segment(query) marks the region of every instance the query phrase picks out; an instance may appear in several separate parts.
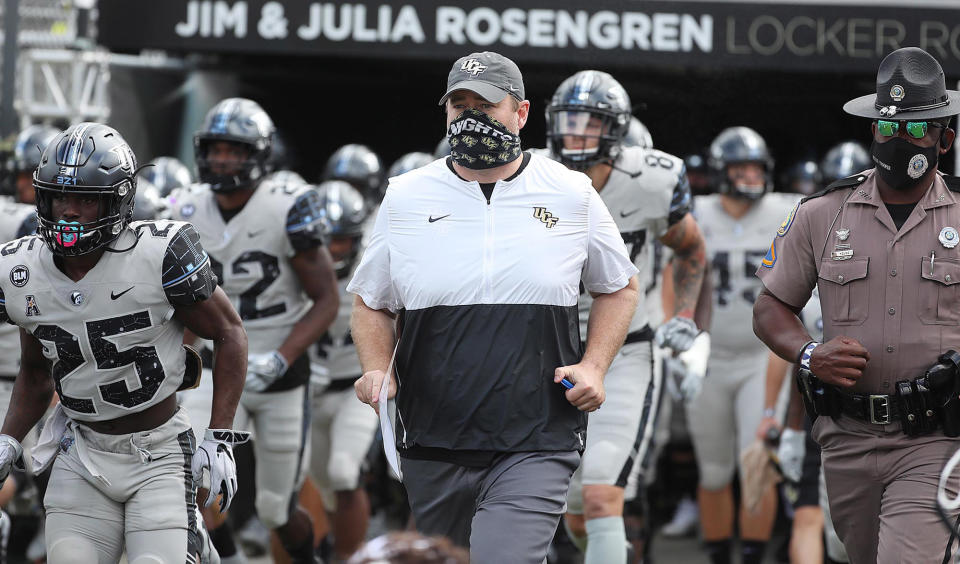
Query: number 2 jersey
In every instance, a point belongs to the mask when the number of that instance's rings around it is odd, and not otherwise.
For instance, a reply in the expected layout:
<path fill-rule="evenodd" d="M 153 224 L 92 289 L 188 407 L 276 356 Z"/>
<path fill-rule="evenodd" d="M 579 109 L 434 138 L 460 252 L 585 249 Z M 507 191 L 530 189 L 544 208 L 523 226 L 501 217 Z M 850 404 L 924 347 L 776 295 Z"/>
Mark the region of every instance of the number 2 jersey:
<path fill-rule="evenodd" d="M 296 253 L 323 245 L 324 225 L 318 195 L 312 186 L 300 183 L 290 183 L 268 177 L 263 180 L 243 208 L 226 222 L 218 206 L 214 192 L 205 184 L 197 184 L 175 191 L 168 200 L 173 219 L 193 222 L 199 232 L 221 286 L 239 313 L 248 336 L 249 354 L 267 353 L 276 349 L 287 339 L 291 329 L 313 304 L 303 289 L 290 261 Z"/>
<path fill-rule="evenodd" d="M 61 403 L 70 417 L 83 421 L 103 421 L 142 411 L 174 393 L 182 382 L 184 372 L 183 325 L 173 317 L 175 306 L 201 303 L 212 295 L 216 285 L 197 232 L 187 223 L 171 221 L 133 222 L 110 246 L 123 252 L 106 252 L 80 282 L 74 282 L 55 265 L 52 252 L 38 235 L 24 237 L 0 246 L 0 319 L 25 329 L 41 342 Z"/>
<path fill-rule="evenodd" d="M 612 216 L 625 243 L 631 260 L 639 271 L 638 278 L 640 291 L 646 293 L 655 289 L 660 266 L 654 243 L 673 225 L 679 221 L 690 211 L 691 195 L 682 160 L 661 151 L 636 147 L 624 147 L 614 164 L 614 168 L 599 194 Z M 629 327 L 630 334 L 641 331 L 650 324 L 649 309 L 641 299 L 641 305 L 637 307 Z M 589 315 L 593 299 L 584 291 L 579 300 L 580 332 L 586 338 Z"/>
<path fill-rule="evenodd" d="M 770 242 L 779 227 L 799 201 L 800 195 L 784 193 L 768 193 L 756 202 L 742 218 L 735 219 L 723 210 L 720 195 L 716 194 L 695 197 L 694 214 L 703 233 L 711 269 L 714 295 L 711 334 L 711 356 L 731 357 L 741 353 L 756 353 L 766 347 L 754 334 L 752 327 L 752 312 L 754 303 L 763 286 L 755 272 L 770 249 Z"/>
<path fill-rule="evenodd" d="M 0 215 L 3 219 L 0 223 L 0 245 L 7 242 L 36 232 L 37 225 L 36 206 L 17 203 L 7 198 L 0 198 Z M 4 323 L 0 323 L 0 378 L 15 378 L 19 369 L 20 347 L 19 331 L 17 327 Z"/>

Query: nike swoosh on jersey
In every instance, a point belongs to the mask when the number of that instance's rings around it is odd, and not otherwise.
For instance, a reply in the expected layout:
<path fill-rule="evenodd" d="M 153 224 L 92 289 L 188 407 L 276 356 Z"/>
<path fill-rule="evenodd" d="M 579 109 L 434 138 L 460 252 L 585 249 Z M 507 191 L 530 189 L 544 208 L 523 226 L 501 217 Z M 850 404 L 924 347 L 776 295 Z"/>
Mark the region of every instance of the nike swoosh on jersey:
<path fill-rule="evenodd" d="M 134 288 L 135 287 L 131 287 L 119 293 L 111 292 L 111 298 L 112 300 L 116 300 Z"/>
<path fill-rule="evenodd" d="M 624 211 L 620 211 L 620 217 L 625 218 L 636 213 L 642 209 L 643 208 L 639 208 L 627 213 L 622 212 Z"/>
<path fill-rule="evenodd" d="M 437 217 L 429 216 L 428 220 L 429 224 L 440 220 L 450 216 L 452 214 L 448 214 L 446 215 Z"/>
<path fill-rule="evenodd" d="M 248 231 L 247 233 L 250 238 L 253 238 L 257 236 L 261 233 L 263 232 L 263 230 L 259 230 L 257 231 Z"/>

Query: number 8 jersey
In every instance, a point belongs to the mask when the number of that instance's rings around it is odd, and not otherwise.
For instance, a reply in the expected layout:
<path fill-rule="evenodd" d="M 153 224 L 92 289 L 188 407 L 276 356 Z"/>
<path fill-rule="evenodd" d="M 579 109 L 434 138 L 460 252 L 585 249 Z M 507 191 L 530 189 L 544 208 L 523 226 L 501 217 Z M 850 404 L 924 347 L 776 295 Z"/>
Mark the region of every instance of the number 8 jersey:
<path fill-rule="evenodd" d="M 318 195 L 312 186 L 268 177 L 260 183 L 250 199 L 236 215 L 225 220 L 218 207 L 213 191 L 205 184 L 197 184 L 175 191 L 169 199 L 172 218 L 192 222 L 199 232 L 221 286 L 239 313 L 248 336 L 248 349 L 251 354 L 269 352 L 278 348 L 312 303 L 303 290 L 290 261 L 297 252 L 322 245 L 323 227 Z"/>
<path fill-rule="evenodd" d="M 23 237 L 0 246 L 0 320 L 20 326 L 41 341 L 62 404 L 70 418 L 83 421 L 110 420 L 149 408 L 175 392 L 182 382 L 184 372 L 183 325 L 173 318 L 175 306 L 200 302 L 212 296 L 215 286 L 208 259 L 196 231 L 187 223 L 171 221 L 133 222 L 111 246 L 128 251 L 106 252 L 83 278 L 75 283 L 56 267 L 50 250 L 39 236 Z"/>

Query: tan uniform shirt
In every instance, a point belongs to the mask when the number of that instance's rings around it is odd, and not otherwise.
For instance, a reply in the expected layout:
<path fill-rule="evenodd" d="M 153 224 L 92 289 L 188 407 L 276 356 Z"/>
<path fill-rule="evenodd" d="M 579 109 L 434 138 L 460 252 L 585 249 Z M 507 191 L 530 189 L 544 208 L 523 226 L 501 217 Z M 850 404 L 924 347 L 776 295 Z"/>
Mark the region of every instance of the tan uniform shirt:
<path fill-rule="evenodd" d="M 851 390 L 860 393 L 892 394 L 898 380 L 920 377 L 944 350 L 960 348 L 960 246 L 950 245 L 958 240 L 960 225 L 960 195 L 950 191 L 939 175 L 898 232 L 882 200 L 875 182 L 874 171 L 870 169 L 861 185 L 841 189 L 803 202 L 780 226 L 768 254 L 756 272 L 768 290 L 780 300 L 795 307 L 803 307 L 815 286 L 819 288 L 823 318 L 823 341 L 842 335 L 858 340 L 871 354 L 863 376 Z"/>

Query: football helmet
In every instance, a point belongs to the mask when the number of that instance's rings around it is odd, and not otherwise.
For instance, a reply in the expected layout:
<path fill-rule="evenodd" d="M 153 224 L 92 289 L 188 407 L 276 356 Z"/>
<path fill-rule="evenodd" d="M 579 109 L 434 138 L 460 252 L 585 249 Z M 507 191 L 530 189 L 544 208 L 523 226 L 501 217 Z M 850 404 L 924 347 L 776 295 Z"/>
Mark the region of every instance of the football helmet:
<path fill-rule="evenodd" d="M 387 177 L 389 178 L 397 176 L 418 168 L 425 166 L 435 160 L 433 156 L 427 153 L 421 152 L 410 152 L 400 157 L 390 166 Z"/>
<path fill-rule="evenodd" d="M 331 155 L 326 164 L 321 180 L 339 180 L 347 182 L 362 193 L 369 201 L 379 202 L 382 198 L 381 188 L 383 181 L 383 166 L 380 157 L 366 146 L 358 144 L 348 144 L 341 147 Z"/>
<path fill-rule="evenodd" d="M 176 188 L 190 186 L 193 182 L 192 174 L 189 168 L 177 159 L 173 157 L 162 156 L 154 159 L 145 166 L 141 175 L 143 179 L 149 182 L 157 189 L 160 197 L 166 197 Z"/>
<path fill-rule="evenodd" d="M 627 133 L 623 141 L 623 146 L 637 146 L 643 148 L 653 148 L 652 136 L 648 128 L 636 117 L 631 117 L 630 123 L 628 127 Z"/>
<path fill-rule="evenodd" d="M 43 152 L 33 178 L 33 182 L 37 195 L 37 208 L 40 234 L 55 255 L 76 256 L 92 252 L 113 242 L 132 218 L 137 183 L 136 174 L 138 169 L 136 158 L 131 148 L 116 130 L 104 124 L 85 122 L 73 126 L 54 137 Z M 74 195 L 99 198 L 98 219 L 88 222 L 67 221 L 53 215 L 54 200 L 65 195 Z"/>
<path fill-rule="evenodd" d="M 40 163 L 41 156 L 43 151 L 49 143 L 61 131 L 53 127 L 42 125 L 31 125 L 18 134 L 14 147 L 14 165 L 16 173 L 27 172 L 32 173 Z"/>
<path fill-rule="evenodd" d="M 774 163 L 763 136 L 748 127 L 738 126 L 724 129 L 710 145 L 708 162 L 717 191 L 722 194 L 729 194 L 751 199 L 758 199 L 773 188 L 772 178 Z M 735 186 L 729 181 L 728 168 L 730 164 L 756 162 L 764 168 L 764 182 L 762 187 Z"/>
<path fill-rule="evenodd" d="M 822 183 L 822 176 L 819 167 L 815 161 L 809 160 L 802 160 L 795 163 L 789 167 L 782 177 L 782 189 L 793 193 L 809 195 L 817 191 Z"/>
<path fill-rule="evenodd" d="M 854 141 L 846 141 L 838 144 L 829 149 L 821 161 L 820 167 L 824 184 L 829 184 L 839 179 L 848 177 L 872 167 L 872 162 L 869 151 L 862 145 Z"/>
<path fill-rule="evenodd" d="M 328 180 L 319 184 L 316 189 L 320 197 L 320 206 L 328 228 L 328 234 L 331 240 L 330 249 L 338 278 L 343 278 L 349 274 L 360 251 L 360 241 L 363 235 L 363 227 L 369 211 L 368 203 L 361 193 L 346 181 L 336 180 Z M 352 242 L 348 250 L 341 253 L 338 248 L 338 239 L 350 239 Z"/>
<path fill-rule="evenodd" d="M 270 156 L 275 128 L 270 116 L 254 101 L 243 98 L 229 98 L 219 102 L 208 112 L 200 129 L 194 136 L 194 149 L 199 181 L 210 185 L 213 191 L 227 191 L 254 188 L 259 180 L 269 172 L 268 160 Z M 245 159 L 235 172 L 227 174 L 215 173 L 208 157 L 211 144 L 222 141 L 236 143 L 245 147 L 248 152 Z"/>
<path fill-rule="evenodd" d="M 577 73 L 563 81 L 554 93 L 546 112 L 547 144 L 555 159 L 569 168 L 583 171 L 597 163 L 613 163 L 619 154 L 630 126 L 631 114 L 630 98 L 619 82 L 607 73 L 594 70 L 585 70 Z M 565 140 L 571 141 L 574 147 L 566 147 Z"/>

